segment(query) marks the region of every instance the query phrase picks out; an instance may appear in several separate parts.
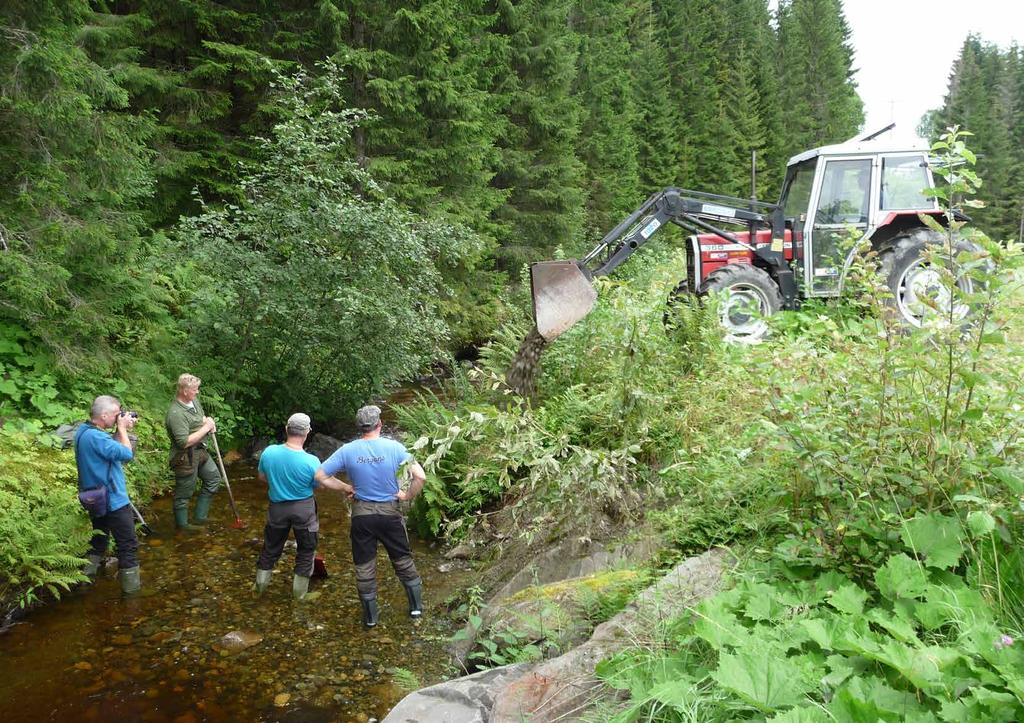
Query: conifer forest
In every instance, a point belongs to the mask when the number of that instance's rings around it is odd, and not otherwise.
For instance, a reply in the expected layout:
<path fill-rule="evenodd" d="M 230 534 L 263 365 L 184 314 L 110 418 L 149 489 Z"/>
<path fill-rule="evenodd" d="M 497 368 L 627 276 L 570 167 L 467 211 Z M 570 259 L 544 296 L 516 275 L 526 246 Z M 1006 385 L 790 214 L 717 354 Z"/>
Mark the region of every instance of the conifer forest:
<path fill-rule="evenodd" d="M 868 134 L 844 0 L 6 0 L 0 4 L 0 549 L 0 664 L 20 674 L 0 683 L 2 720 L 399 720 L 430 686 L 502 666 L 553 682 L 549 697 L 490 679 L 485 720 L 694 721 L 960 721 L 1024 719 L 1024 449 L 1021 363 L 1024 356 L 1024 49 L 965 34 L 940 105 L 925 112 L 917 129 L 935 182 L 919 233 L 930 233 L 921 303 L 947 318 L 905 326 L 894 313 L 901 247 L 877 248 L 845 228 L 842 296 L 803 299 L 767 320 L 761 344 L 730 344 L 718 323 L 729 301 L 690 278 L 694 298 L 677 301 L 687 270 L 685 234 L 672 227 L 595 286 L 596 307 L 572 329 L 534 349 L 538 374 L 527 391 L 505 376 L 523 358 L 534 323 L 530 263 L 581 258 L 647 198 L 667 187 L 776 203 L 792 156 Z M 321 539 L 331 573 L 300 606 L 287 591 L 253 602 L 250 587 L 268 502 L 253 461 L 296 411 L 313 419 L 308 448 L 353 437 L 355 411 L 370 402 L 384 407 L 384 432 L 402 441 L 426 472 L 422 491 L 405 509 L 424 583 L 424 619 L 410 624 L 396 578 L 381 588 L 381 628 L 361 628 L 343 495 L 319 488 Z M 139 524 L 143 598 L 122 601 L 114 572 L 82 572 L 93 529 L 75 494 L 82 470 L 54 430 L 86 419 L 97 395 L 113 395 L 139 416 L 126 490 L 151 525 Z M 216 494 L 210 526 L 186 540 L 173 526 L 166 412 L 182 372 L 202 378 L 202 409 L 214 418 L 235 496 Z M 602 622 L 628 630 L 628 645 L 600 637 Z M 50 630 L 77 637 L 40 655 Z M 60 626 L 89 612 L 104 630 Z M 70 680 L 59 693 L 40 681 L 57 669 Z M 567 698 L 558 677 L 591 681 Z"/>

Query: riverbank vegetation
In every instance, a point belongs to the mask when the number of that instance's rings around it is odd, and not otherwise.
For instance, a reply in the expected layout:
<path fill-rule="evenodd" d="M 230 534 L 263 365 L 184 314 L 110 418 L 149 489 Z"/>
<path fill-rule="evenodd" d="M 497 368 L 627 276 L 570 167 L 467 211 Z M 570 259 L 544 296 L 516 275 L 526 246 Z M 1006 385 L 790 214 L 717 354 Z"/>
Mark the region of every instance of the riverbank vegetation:
<path fill-rule="evenodd" d="M 860 720 L 967 720 L 1017 718 L 1024 707 L 1022 635 L 1024 631 L 1024 562 L 1018 549 L 1024 525 L 1020 502 L 1024 489 L 1024 404 L 1021 400 L 1024 322 L 1021 247 L 973 235 L 976 252 L 935 251 L 944 289 L 977 314 L 967 326 L 947 317 L 908 331 L 895 320 L 871 253 L 854 266 L 850 299 L 838 305 L 807 304 L 801 312 L 778 317 L 772 342 L 753 347 L 721 345 L 698 324 L 663 327 L 663 300 L 673 286 L 659 260 L 633 267 L 630 282 L 603 285 L 598 311 L 551 346 L 537 399 L 511 403 L 494 373 L 509 352 L 497 343 L 484 357 L 477 383 L 454 409 L 428 399 L 404 417 L 424 434 L 418 443 L 439 482 L 422 515 L 448 533 L 513 548 L 510 529 L 528 546 L 568 533 L 602 535 L 610 543 L 657 522 L 669 560 L 728 543 L 741 561 L 732 587 L 599 667 L 605 682 L 629 694 L 629 706 L 605 713 L 619 720 Z M 953 134 L 936 147 L 952 171 L 936 193 L 961 202 L 977 188 L 961 135 Z M 495 527 L 491 510 L 513 511 L 514 526 Z M 973 279 L 969 293 L 956 286 L 954 273 Z M 970 233 L 963 223 L 949 218 L 955 230 Z"/>

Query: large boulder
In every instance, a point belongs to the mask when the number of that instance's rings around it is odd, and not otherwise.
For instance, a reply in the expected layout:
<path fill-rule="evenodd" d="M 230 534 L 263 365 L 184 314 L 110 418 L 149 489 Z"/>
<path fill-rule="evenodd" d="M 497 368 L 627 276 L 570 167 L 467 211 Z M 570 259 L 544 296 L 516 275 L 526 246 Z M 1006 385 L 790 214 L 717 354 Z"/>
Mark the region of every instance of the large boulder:
<path fill-rule="evenodd" d="M 504 688 L 509 681 L 519 678 L 530 666 L 526 663 L 488 670 L 419 690 L 407 696 L 383 719 L 382 723 L 487 723 L 493 703 L 493 692 Z"/>
<path fill-rule="evenodd" d="M 489 723 L 516 723 L 526 720 L 535 723 L 579 718 L 586 708 L 600 698 L 604 692 L 602 683 L 594 674 L 598 663 L 640 640 L 647 639 L 659 624 L 679 616 L 691 607 L 719 590 L 729 559 L 725 550 L 712 550 L 700 556 L 689 558 L 641 595 L 621 613 L 596 628 L 589 641 L 565 654 L 534 666 L 531 670 L 496 693 Z"/>
<path fill-rule="evenodd" d="M 589 707 L 609 693 L 595 675 L 596 666 L 602 660 L 641 640 L 649 638 L 661 623 L 679 616 L 689 608 L 718 591 L 731 562 L 727 550 L 713 550 L 684 561 L 610 620 L 598 626 L 588 641 L 558 657 L 538 663 L 521 663 L 488 670 L 427 688 L 408 695 L 381 723 L 511 723 L 579 720 L 584 717 Z"/>
<path fill-rule="evenodd" d="M 599 575 L 608 571 L 641 565 L 653 555 L 659 545 L 654 537 L 646 537 L 636 541 L 608 547 L 594 542 L 582 542 L 578 539 L 564 540 L 521 566 L 490 599 L 482 612 L 483 622 L 481 629 L 490 628 L 500 617 L 504 608 L 501 604 L 525 589 L 590 576 Z M 475 646 L 478 630 L 468 625 L 449 647 L 449 652 L 462 667 L 467 667 L 467 657 Z"/>
<path fill-rule="evenodd" d="M 344 444 L 340 440 L 324 434 L 314 433 L 306 445 L 306 451 L 323 461 Z"/>
<path fill-rule="evenodd" d="M 526 588 L 482 611 L 482 626 L 475 637 L 489 640 L 498 645 L 498 652 L 503 653 L 505 648 L 512 646 L 521 647 L 529 644 L 544 652 L 545 657 L 563 652 L 587 640 L 593 631 L 595 624 L 609 618 L 627 602 L 638 583 L 638 573 L 633 570 L 613 570 L 600 573 Z M 469 654 L 468 658 L 486 656 L 487 651 L 478 649 L 479 656 Z M 610 612 L 606 612 L 612 605 L 616 607 Z"/>

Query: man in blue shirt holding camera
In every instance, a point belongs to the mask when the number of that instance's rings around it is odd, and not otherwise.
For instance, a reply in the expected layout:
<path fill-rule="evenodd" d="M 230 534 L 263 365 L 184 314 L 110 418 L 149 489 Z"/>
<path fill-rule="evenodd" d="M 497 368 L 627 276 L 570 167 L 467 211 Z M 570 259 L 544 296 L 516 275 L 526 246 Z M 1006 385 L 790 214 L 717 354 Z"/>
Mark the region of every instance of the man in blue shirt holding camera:
<path fill-rule="evenodd" d="M 138 546 L 134 517 L 127 491 L 122 463 L 133 460 L 133 452 L 128 433 L 136 424 L 137 414 L 122 411 L 119 399 L 104 395 L 95 399 L 90 410 L 90 420 L 80 426 L 75 435 L 75 452 L 80 492 L 106 488 L 106 512 L 101 515 L 90 515 L 95 532 L 87 556 L 88 563 L 84 572 L 90 576 L 96 574 L 108 547 L 110 535 L 114 538 L 119 565 L 119 574 L 123 593 L 133 594 L 141 588 L 140 571 L 137 554 Z M 113 438 L 106 430 L 113 426 L 117 428 Z"/>

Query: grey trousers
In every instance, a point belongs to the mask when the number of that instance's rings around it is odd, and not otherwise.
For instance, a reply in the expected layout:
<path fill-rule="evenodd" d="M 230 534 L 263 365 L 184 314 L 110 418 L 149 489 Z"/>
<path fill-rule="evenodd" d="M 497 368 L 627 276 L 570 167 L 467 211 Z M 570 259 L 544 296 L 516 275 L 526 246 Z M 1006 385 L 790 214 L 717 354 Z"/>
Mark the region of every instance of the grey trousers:
<path fill-rule="evenodd" d="M 281 555 L 290 530 L 294 532 L 297 547 L 294 574 L 309 578 L 313 571 L 315 553 L 318 541 L 319 526 L 315 498 L 311 496 L 303 500 L 270 503 L 264 533 L 264 544 L 257 563 L 257 570 L 272 570 Z"/>

